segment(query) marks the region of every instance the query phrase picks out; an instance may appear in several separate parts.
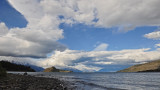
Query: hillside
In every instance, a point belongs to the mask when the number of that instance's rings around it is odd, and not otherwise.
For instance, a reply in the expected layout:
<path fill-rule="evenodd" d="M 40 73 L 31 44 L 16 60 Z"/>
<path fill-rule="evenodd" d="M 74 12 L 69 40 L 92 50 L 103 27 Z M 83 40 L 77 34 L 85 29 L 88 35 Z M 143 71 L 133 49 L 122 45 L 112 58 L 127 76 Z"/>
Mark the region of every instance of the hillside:
<path fill-rule="evenodd" d="M 27 66 L 33 69 L 37 72 L 41 72 L 45 69 L 44 68 L 34 65 L 28 64 L 24 64 L 22 65 Z"/>
<path fill-rule="evenodd" d="M 46 72 L 73 72 L 71 71 L 58 69 L 54 67 L 49 67 L 51 68 L 47 68 L 43 71 Z"/>
<path fill-rule="evenodd" d="M 11 63 L 7 61 L 0 61 L 1 66 L 6 70 L 9 71 L 24 71 L 31 72 L 35 72 L 35 70 L 34 70 L 28 66 L 20 65 L 13 63 Z"/>
<path fill-rule="evenodd" d="M 160 72 L 160 60 L 155 60 L 157 61 L 147 62 L 149 63 L 135 65 L 123 70 L 117 71 L 120 72 Z"/>
<path fill-rule="evenodd" d="M 6 72 L 4 68 L 3 69 L 0 63 L 0 77 L 6 76 Z"/>

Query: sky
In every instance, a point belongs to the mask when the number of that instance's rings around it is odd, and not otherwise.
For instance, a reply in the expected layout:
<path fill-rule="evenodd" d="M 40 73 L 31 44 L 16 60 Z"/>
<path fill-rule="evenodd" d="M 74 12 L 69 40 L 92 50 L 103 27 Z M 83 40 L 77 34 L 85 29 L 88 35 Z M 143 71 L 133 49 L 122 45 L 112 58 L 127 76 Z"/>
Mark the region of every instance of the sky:
<path fill-rule="evenodd" d="M 144 63 L 146 62 L 160 59 L 160 21 L 159 0 L 133 0 L 135 1 L 127 0 L 0 0 L 0 60 L 14 61 L 21 63 L 27 63 L 45 68 L 49 67 L 54 66 L 61 69 L 72 69 L 85 72 L 112 72 L 126 68 L 132 65 Z"/>

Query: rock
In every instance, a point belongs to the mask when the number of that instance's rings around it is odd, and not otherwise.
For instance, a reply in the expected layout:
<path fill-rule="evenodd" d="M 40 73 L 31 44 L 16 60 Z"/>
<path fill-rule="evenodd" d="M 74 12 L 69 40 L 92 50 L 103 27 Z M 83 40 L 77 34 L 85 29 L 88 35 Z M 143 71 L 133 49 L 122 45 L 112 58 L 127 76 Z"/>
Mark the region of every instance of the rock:
<path fill-rule="evenodd" d="M 26 76 L 27 74 L 27 72 L 26 72 L 22 75 Z"/>
<path fill-rule="evenodd" d="M 67 90 L 67 88 L 64 83 L 64 82 L 61 81 L 57 79 L 53 78 L 47 78 L 39 77 L 29 76 L 26 74 L 22 75 L 8 74 L 8 77 L 5 79 L 0 79 L 0 90 L 5 90 L 3 89 L 12 90 Z"/>

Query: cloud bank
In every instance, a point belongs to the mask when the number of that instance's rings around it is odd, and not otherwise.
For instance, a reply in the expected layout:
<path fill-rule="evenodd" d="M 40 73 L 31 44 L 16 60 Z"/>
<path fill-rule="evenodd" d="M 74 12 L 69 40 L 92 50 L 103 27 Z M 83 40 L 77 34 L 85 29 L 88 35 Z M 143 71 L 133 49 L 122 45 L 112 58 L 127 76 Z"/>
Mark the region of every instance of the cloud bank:
<path fill-rule="evenodd" d="M 148 51 L 151 49 L 147 48 L 145 49 L 137 49 L 129 50 L 129 49 L 118 51 L 90 51 L 88 52 L 84 51 L 70 50 L 66 50 L 62 52 L 58 51 L 57 51 L 49 58 L 40 62 L 40 66 L 46 67 L 50 67 L 54 65 L 55 66 L 59 67 L 64 68 L 64 67 L 73 68 L 83 71 L 98 71 L 104 68 L 108 65 L 123 65 L 132 64 L 148 62 L 149 61 L 156 60 L 160 58 L 159 53 L 160 53 L 160 49 L 158 49 L 154 51 Z"/>
<path fill-rule="evenodd" d="M 79 70 L 85 72 L 91 72 L 98 71 L 105 68 L 107 69 L 108 66 L 117 66 L 121 65 L 121 66 L 138 64 L 140 63 L 144 63 L 150 61 L 156 60 L 160 58 L 159 53 L 160 53 L 160 49 L 158 48 L 154 51 L 150 51 L 149 47 L 145 49 L 129 49 L 118 51 L 88 51 L 71 50 L 67 49 L 64 51 L 55 51 L 55 53 L 51 56 L 46 59 L 38 59 L 28 58 L 10 57 L 0 56 L 0 57 L 2 60 L 13 61 L 26 64 L 32 64 L 45 68 L 53 66 L 55 66 L 59 68 L 67 68 Z"/>

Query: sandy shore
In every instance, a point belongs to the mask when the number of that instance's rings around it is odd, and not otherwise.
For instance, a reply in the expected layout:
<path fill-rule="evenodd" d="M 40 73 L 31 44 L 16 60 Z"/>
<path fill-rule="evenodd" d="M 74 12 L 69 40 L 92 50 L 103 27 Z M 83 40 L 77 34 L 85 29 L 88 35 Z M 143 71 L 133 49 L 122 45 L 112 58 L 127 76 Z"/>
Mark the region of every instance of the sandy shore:
<path fill-rule="evenodd" d="M 3 78 L 0 78 L 0 90 L 72 90 L 74 89 L 70 87 L 64 82 L 57 79 L 51 78 L 37 77 L 25 75 L 11 74 L 7 74 L 7 77 Z"/>

